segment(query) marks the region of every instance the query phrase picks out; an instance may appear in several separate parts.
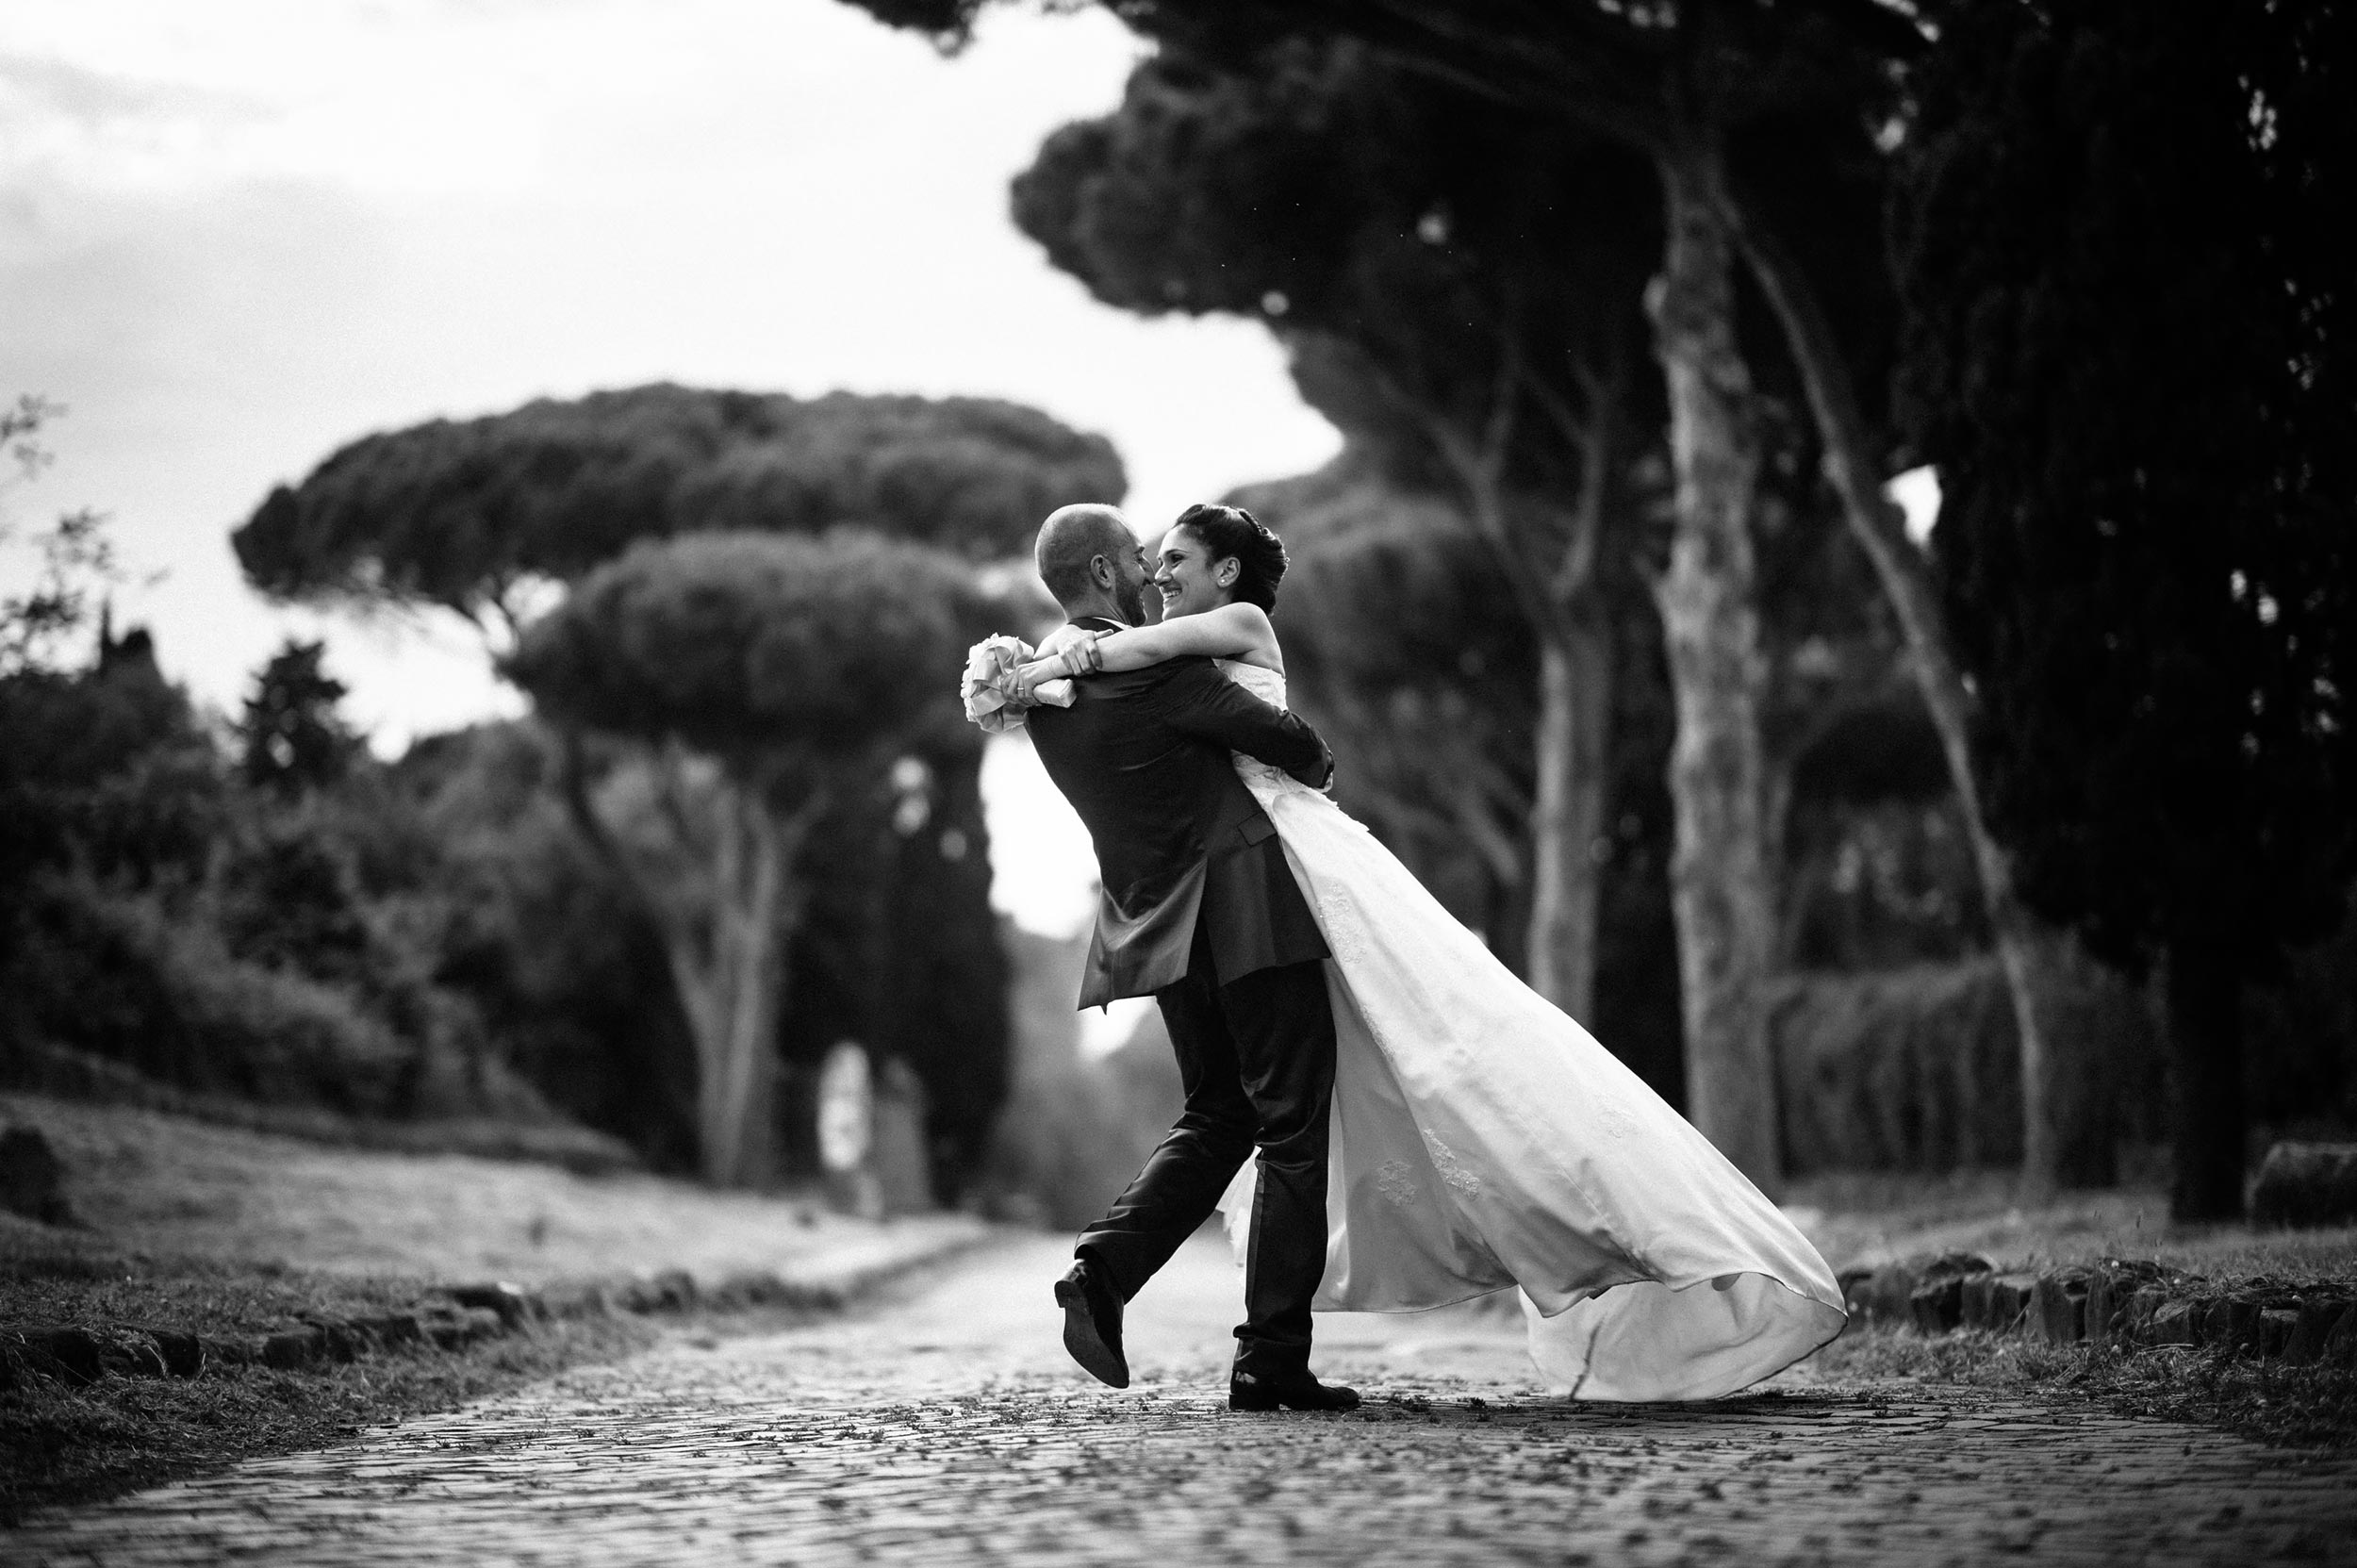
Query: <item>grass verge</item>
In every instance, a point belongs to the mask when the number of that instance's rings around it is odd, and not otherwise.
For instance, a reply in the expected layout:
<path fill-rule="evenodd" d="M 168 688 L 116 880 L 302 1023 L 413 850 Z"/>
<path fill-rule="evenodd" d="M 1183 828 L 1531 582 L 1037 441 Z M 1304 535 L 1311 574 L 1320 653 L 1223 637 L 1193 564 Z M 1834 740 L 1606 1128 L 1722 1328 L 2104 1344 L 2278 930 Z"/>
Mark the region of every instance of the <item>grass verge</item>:
<path fill-rule="evenodd" d="M 2300 1230 L 2265 1230 L 2245 1225 L 2179 1224 L 2168 1221 L 2167 1194 L 2151 1186 L 2063 1192 L 2033 1204 L 2019 1201 L 2016 1172 L 1982 1170 L 1926 1176 L 1904 1173 L 1835 1173 L 1794 1181 L 1782 1198 L 1788 1213 L 1836 1268 L 1960 1251 L 1986 1256 L 2001 1270 L 2042 1268 L 2111 1257 L 2153 1260 L 2167 1267 L 2220 1279 L 2251 1275 L 2303 1280 L 2357 1280 L 2357 1226 Z"/>
<path fill-rule="evenodd" d="M 586 1318 L 494 1339 L 454 1354 L 423 1347 L 375 1354 L 343 1365 L 294 1372 L 255 1366 L 213 1366 L 191 1379 L 108 1376 L 81 1386 L 24 1369 L 0 1394 L 0 1525 L 13 1525 L 31 1508 L 92 1500 L 217 1470 L 246 1458 L 320 1447 L 347 1439 L 366 1426 L 456 1405 L 580 1362 L 628 1354 L 653 1341 L 657 1327 L 633 1318 Z M 0 1325 L 93 1329 L 128 1326 L 226 1336 L 258 1334 L 303 1316 L 355 1317 L 407 1309 L 426 1285 L 420 1278 L 304 1271 L 281 1265 L 200 1258 L 157 1258 L 113 1250 L 89 1235 L 13 1224 L 0 1227 Z"/>
<path fill-rule="evenodd" d="M 34 1376 L 0 1395 L 0 1525 L 13 1526 L 35 1508 L 95 1501 L 142 1488 L 213 1473 L 247 1458 L 321 1448 L 350 1440 L 367 1426 L 452 1408 L 580 1363 L 625 1355 L 650 1345 L 661 1330 L 642 1319 L 596 1318 L 568 1322 L 485 1342 L 463 1352 L 395 1351 L 314 1371 L 285 1372 L 255 1366 L 217 1369 L 186 1380 L 108 1377 L 82 1388 Z"/>
<path fill-rule="evenodd" d="M 1969 1329 L 1929 1339 L 1904 1330 L 1867 1329 L 1849 1331 L 1805 1364 L 1809 1380 L 1842 1383 L 1906 1379 L 2033 1391 L 2058 1399 L 2093 1401 L 2121 1414 L 2219 1428 L 2275 1446 L 2357 1449 L 2357 1372 L 2228 1356 L 2188 1346 L 2165 1346 L 2126 1353 L 2080 1345 L 2057 1346 Z"/>
<path fill-rule="evenodd" d="M 83 1228 L 50 1227 L 0 1212 L 0 1329 L 162 1330 L 247 1340 L 309 1319 L 363 1319 L 411 1311 L 431 1287 L 504 1279 L 529 1287 L 681 1268 L 706 1283 L 776 1276 L 832 1289 L 976 1239 L 982 1227 L 959 1215 L 920 1216 L 879 1226 L 827 1213 L 807 1197 L 717 1192 L 636 1174 L 586 1177 L 542 1165 L 339 1149 L 160 1113 L 0 1093 L 0 1123 L 39 1127 L 65 1164 L 67 1196 Z M 680 1327 L 718 1334 L 766 1331 L 809 1318 L 774 1306 L 660 1319 L 582 1317 L 482 1342 L 461 1352 L 401 1348 L 301 1372 L 217 1363 L 193 1379 L 107 1376 L 87 1386 L 58 1380 L 9 1358 L 0 1367 L 0 1525 L 41 1506 L 78 1503 L 221 1469 L 242 1459 L 330 1445 L 371 1425 L 448 1408 L 576 1365 L 630 1354 Z"/>
<path fill-rule="evenodd" d="M 351 1440 L 367 1428 L 447 1410 L 579 1366 L 626 1358 L 674 1333 L 701 1341 L 792 1329 L 828 1314 L 825 1309 L 770 1304 L 721 1304 L 654 1316 L 593 1314 L 536 1325 L 450 1352 L 425 1345 L 382 1350 L 347 1362 L 288 1372 L 256 1364 L 210 1364 L 194 1378 L 107 1376 L 78 1385 L 13 1362 L 0 1379 L 0 1528 L 15 1526 L 35 1509 L 93 1502 L 148 1487 L 216 1473 L 246 1459 L 318 1449 Z M 428 1284 L 421 1277 L 355 1274 L 205 1257 L 160 1258 L 115 1250 L 87 1233 L 0 1223 L 0 1324 L 8 1327 L 171 1329 L 221 1338 L 257 1335 L 303 1318 L 357 1318 L 410 1309 Z"/>

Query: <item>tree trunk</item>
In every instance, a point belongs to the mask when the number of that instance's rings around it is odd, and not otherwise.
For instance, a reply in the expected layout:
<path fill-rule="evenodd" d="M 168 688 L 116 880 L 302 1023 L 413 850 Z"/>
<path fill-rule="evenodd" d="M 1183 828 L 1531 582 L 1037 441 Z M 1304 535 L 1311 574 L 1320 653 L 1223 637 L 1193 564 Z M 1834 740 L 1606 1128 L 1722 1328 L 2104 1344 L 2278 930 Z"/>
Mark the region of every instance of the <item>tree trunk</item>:
<path fill-rule="evenodd" d="M 1722 157 L 1716 142 L 1698 133 L 1658 157 L 1668 227 L 1664 267 L 1647 294 L 1669 394 L 1676 520 L 1667 567 L 1656 583 L 1678 718 L 1669 779 L 1677 827 L 1671 891 L 1679 937 L 1689 1117 L 1761 1188 L 1773 1192 L 1780 1175 L 1765 992 L 1773 942 L 1774 913 L 1765 845 L 1766 775 L 1758 709 L 1763 678 L 1750 522 L 1760 454 L 1750 419 L 1752 388 L 1736 339 L 1732 249 L 1724 217 Z"/>
<path fill-rule="evenodd" d="M 2178 943 L 2167 951 L 2166 983 L 2170 1048 L 2169 1094 L 2172 1141 L 2171 1218 L 2178 1221 L 2227 1220 L 2239 1217 L 2243 1210 L 2244 1125 L 2240 1076 L 2240 974 L 2210 944 Z"/>
<path fill-rule="evenodd" d="M 750 790 L 731 782 L 720 790 L 713 855 L 710 908 L 666 922 L 667 948 L 699 1054 L 698 1121 L 702 1174 L 715 1186 L 760 1187 L 775 1175 L 776 1025 L 783 1000 L 783 898 L 788 881 L 791 824 L 781 822 Z"/>
<path fill-rule="evenodd" d="M 804 888 L 795 874 L 803 843 L 829 802 L 826 788 L 814 788 L 791 809 L 778 809 L 766 787 L 733 775 L 714 760 L 666 751 L 652 758 L 650 815 L 669 825 L 665 845 L 651 850 L 608 823 L 590 798 L 583 736 L 568 730 L 559 782 L 569 816 L 595 850 L 629 883 L 661 933 L 668 965 L 697 1053 L 700 1166 L 707 1181 L 725 1187 L 759 1187 L 776 1176 L 777 1023 L 783 1011 L 786 954 L 799 917 Z M 692 767 L 695 783 L 683 783 L 683 768 Z M 709 807 L 708 834 L 698 805 Z"/>
<path fill-rule="evenodd" d="M 1814 289 L 1795 259 L 1759 216 L 1730 196 L 1726 209 L 1750 266 L 1777 316 L 1803 383 L 1824 452 L 1824 473 L 1840 501 L 1849 530 L 1870 562 L 1903 631 L 1917 685 L 1937 732 L 1971 846 L 1984 905 L 2007 986 L 2018 1032 L 2023 1127 L 2022 1182 L 2027 1197 L 2046 1197 L 2059 1184 L 2109 1185 L 2118 1178 L 2111 1140 L 2063 1123 L 2063 1104 L 2077 1099 L 2058 1079 L 2068 1065 L 2053 1059 L 2040 1002 L 2039 958 L 2062 939 L 2041 930 L 2014 894 L 2008 858 L 1986 824 L 1971 763 L 1970 734 L 1971 699 L 1949 652 L 1943 619 L 1922 555 L 1905 536 L 1901 509 L 1887 496 L 1849 368 Z"/>
<path fill-rule="evenodd" d="M 1596 969 L 1601 868 L 1593 848 L 1607 835 L 1607 760 L 1613 674 L 1609 629 L 1594 614 L 1580 619 L 1566 647 L 1553 640 L 1542 643 L 1535 766 L 1537 786 L 1533 818 L 1533 891 L 1527 940 L 1527 963 L 1531 987 L 1575 1019 L 1590 1019 Z"/>

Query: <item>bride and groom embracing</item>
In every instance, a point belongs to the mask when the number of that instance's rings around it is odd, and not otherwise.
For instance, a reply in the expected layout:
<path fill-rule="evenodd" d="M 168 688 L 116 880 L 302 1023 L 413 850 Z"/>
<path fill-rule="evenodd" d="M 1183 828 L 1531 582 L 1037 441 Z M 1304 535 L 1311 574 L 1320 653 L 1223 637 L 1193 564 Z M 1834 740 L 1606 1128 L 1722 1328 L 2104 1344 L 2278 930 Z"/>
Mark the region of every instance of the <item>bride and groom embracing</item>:
<path fill-rule="evenodd" d="M 1198 504 L 1180 514 L 1151 564 L 1116 509 L 1083 503 L 1051 514 L 1036 541 L 1039 572 L 1070 619 L 1032 657 L 1010 637 L 979 645 L 965 676 L 966 711 L 988 729 L 1027 722 L 1037 755 L 1092 834 L 1103 891 L 1079 1005 L 1151 994 L 1164 1015 L 1186 1093 L 1182 1116 L 1104 1217 L 1080 1235 L 1074 1267 L 1056 1286 L 1068 1350 L 1095 1377 L 1124 1387 L 1123 1306 L 1215 1211 L 1225 1211 L 1245 1262 L 1245 1310 L 1228 1393 L 1233 1409 L 1347 1410 L 1359 1397 L 1310 1372 L 1312 1311 L 1418 1311 L 1519 1287 L 1533 1361 L 1551 1386 L 1586 1398 L 1643 1401 L 1718 1397 L 1788 1365 L 1834 1338 L 1846 1317 L 1831 1270 L 1792 1224 L 1698 1132 L 1573 1020 L 1525 985 L 1330 798 L 1333 758 L 1314 730 L 1285 709 L 1284 660 L 1270 619 L 1287 557 L 1277 537 L 1242 508 Z M 1162 594 L 1162 619 L 1145 625 L 1148 586 Z"/>

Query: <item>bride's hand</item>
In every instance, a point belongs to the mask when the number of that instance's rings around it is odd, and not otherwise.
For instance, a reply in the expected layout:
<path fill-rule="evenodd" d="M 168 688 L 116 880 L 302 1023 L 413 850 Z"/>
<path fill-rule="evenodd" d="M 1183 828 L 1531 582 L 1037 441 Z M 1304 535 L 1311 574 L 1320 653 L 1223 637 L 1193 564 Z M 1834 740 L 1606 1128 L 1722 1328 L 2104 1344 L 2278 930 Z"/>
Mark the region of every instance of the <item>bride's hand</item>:
<path fill-rule="evenodd" d="M 1045 683 L 1096 672 L 1103 668 L 1097 635 L 1083 634 L 1078 637 L 1065 642 L 1061 650 L 1053 652 L 1042 649 L 1042 656 L 1023 665 L 1017 672 L 1017 679 L 1026 694 L 1033 693 Z"/>
<path fill-rule="evenodd" d="M 1035 695 L 1037 686 L 1065 675 L 1060 659 L 1047 658 L 1034 660 L 1021 666 L 1015 672 L 1015 681 L 1020 690 L 1027 695 Z"/>

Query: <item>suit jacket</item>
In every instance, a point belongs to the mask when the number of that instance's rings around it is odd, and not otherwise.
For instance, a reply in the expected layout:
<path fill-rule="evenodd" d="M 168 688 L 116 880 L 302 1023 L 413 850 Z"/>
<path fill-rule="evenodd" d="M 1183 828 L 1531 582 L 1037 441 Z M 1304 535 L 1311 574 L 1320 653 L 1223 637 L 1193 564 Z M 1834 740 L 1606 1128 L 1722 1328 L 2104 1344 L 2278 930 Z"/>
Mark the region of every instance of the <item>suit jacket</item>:
<path fill-rule="evenodd" d="M 1134 672 L 1102 673 L 1079 679 L 1071 708 L 1035 707 L 1026 718 L 1035 751 L 1091 833 L 1100 867 L 1103 896 L 1078 1004 L 1082 1008 L 1159 990 L 1186 977 L 1199 920 L 1221 984 L 1262 968 L 1323 958 L 1328 953 L 1270 822 L 1234 770 L 1230 751 L 1241 751 L 1318 785 L 1331 774 L 1331 754 L 1310 725 L 1244 691 L 1204 658 L 1186 656 Z M 1104 630 L 1118 623 L 1083 617 L 1075 623 Z"/>

